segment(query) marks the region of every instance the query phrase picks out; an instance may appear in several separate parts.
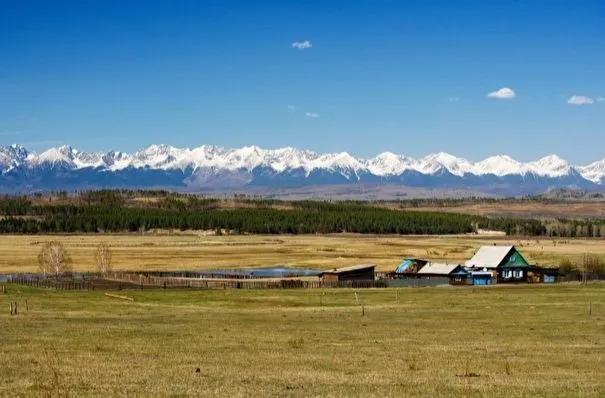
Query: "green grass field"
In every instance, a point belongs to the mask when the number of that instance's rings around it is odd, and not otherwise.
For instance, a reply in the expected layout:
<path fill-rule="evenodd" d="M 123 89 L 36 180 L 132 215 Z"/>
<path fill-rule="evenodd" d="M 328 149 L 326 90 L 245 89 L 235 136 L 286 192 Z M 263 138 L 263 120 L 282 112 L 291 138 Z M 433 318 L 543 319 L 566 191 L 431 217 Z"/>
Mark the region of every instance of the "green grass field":
<path fill-rule="evenodd" d="M 397 289 L 356 290 L 365 309 L 355 303 L 354 290 L 184 290 L 126 291 L 118 292 L 134 298 L 133 302 L 105 296 L 103 292 L 56 292 L 8 284 L 8 293 L 0 296 L 0 396 L 215 396 L 219 397 L 316 396 L 468 396 L 505 397 L 532 396 L 554 397 L 573 396 L 604 396 L 605 324 L 605 284 L 474 288 L 411 288 L 398 290 L 399 302 L 395 301 Z M 19 301 L 21 314 L 12 317 L 8 314 L 9 301 Z"/>

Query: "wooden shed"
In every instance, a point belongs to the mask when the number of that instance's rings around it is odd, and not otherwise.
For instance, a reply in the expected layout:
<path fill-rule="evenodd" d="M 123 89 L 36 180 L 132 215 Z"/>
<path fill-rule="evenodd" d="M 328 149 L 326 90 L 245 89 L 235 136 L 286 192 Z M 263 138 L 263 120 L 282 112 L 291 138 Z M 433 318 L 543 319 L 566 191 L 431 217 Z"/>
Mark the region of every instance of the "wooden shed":
<path fill-rule="evenodd" d="M 445 284 L 451 283 L 451 278 L 450 280 L 452 274 L 462 270 L 462 266 L 458 264 L 454 264 L 436 263 L 429 262 L 424 266 L 416 273 L 419 278 L 429 279 L 435 281 L 439 281 Z"/>
<path fill-rule="evenodd" d="M 356 265 L 347 267 L 339 268 L 322 272 L 319 276 L 323 282 L 331 282 L 354 281 L 375 281 L 375 265 Z"/>

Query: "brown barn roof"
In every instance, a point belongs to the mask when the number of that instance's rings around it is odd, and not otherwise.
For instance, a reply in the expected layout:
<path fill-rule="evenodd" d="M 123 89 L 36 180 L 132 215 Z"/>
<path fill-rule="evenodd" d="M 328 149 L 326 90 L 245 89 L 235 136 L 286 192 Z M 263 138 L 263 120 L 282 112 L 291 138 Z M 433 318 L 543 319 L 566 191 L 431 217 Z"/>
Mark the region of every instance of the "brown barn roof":
<path fill-rule="evenodd" d="M 322 273 L 327 274 L 337 274 L 349 272 L 354 271 L 363 270 L 371 268 L 375 268 L 375 265 L 367 264 L 363 264 L 365 265 L 357 265 L 339 268 L 336 268 L 331 270 L 327 270 Z"/>

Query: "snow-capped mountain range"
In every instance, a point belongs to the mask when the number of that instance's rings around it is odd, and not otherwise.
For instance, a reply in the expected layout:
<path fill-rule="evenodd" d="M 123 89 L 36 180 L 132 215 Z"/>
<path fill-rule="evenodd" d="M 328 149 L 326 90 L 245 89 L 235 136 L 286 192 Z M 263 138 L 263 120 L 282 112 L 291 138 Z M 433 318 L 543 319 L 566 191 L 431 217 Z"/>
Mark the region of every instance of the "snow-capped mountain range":
<path fill-rule="evenodd" d="M 41 153 L 30 152 L 21 145 L 0 146 L 0 190 L 8 191 L 61 190 L 97 188 L 149 188 L 160 187 L 178 190 L 199 190 L 219 188 L 243 188 L 250 186 L 290 187 L 316 185 L 365 183 L 370 184 L 395 184 L 416 187 L 456 187 L 487 191 L 496 189 L 513 192 L 534 193 L 556 187 L 605 188 L 605 159 L 585 166 L 573 165 L 555 155 L 550 155 L 533 162 L 523 163 L 504 155 L 490 157 L 477 163 L 442 152 L 428 155 L 422 158 L 413 158 L 388 152 L 382 153 L 371 159 L 356 158 L 345 152 L 321 154 L 289 147 L 270 150 L 252 146 L 234 149 L 206 145 L 194 148 L 177 148 L 167 145 L 153 145 L 133 154 L 114 151 L 106 152 L 81 152 L 69 146 L 51 148 Z"/>

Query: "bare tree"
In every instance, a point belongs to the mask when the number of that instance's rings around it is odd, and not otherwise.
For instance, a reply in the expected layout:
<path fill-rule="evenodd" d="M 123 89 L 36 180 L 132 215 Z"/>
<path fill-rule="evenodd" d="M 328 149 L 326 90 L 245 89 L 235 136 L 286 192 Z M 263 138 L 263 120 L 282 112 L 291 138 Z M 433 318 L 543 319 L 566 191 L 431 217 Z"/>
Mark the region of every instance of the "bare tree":
<path fill-rule="evenodd" d="M 50 275 L 57 277 L 62 275 L 71 268 L 71 258 L 61 242 L 55 241 L 51 241 L 44 244 L 38 256 L 38 261 L 41 272 L 45 275 Z"/>
<path fill-rule="evenodd" d="M 97 270 L 103 275 L 112 270 L 112 254 L 109 247 L 106 243 L 101 243 L 97 248 L 95 254 L 95 259 L 97 266 Z"/>

